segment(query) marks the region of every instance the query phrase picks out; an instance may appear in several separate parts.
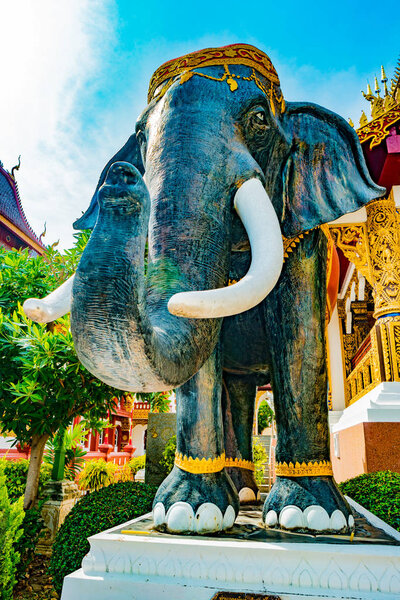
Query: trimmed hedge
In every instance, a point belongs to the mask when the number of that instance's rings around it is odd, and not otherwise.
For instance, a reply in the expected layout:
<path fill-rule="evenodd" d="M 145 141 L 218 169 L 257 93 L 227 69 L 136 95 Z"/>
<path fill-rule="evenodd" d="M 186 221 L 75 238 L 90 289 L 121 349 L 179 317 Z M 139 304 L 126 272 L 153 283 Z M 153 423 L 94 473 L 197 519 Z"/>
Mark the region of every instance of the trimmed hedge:
<path fill-rule="evenodd" d="M 339 486 L 342 492 L 363 506 L 372 513 L 399 531 L 400 531 L 400 474 L 395 472 L 387 471 L 379 471 L 358 476 L 339 484 Z"/>
<path fill-rule="evenodd" d="M 88 553 L 90 547 L 87 537 L 113 527 L 151 511 L 153 500 L 158 487 L 129 481 L 117 483 L 90 493 L 78 501 L 66 518 L 57 535 L 53 547 L 50 566 L 50 573 L 53 578 L 53 585 L 57 592 L 61 592 L 64 577 L 74 571 L 80 568 L 84 556 Z"/>
<path fill-rule="evenodd" d="M 30 460 L 24 459 L 13 461 L 2 458 L 0 459 L 0 463 L 4 468 L 4 473 L 6 480 L 6 486 L 10 500 L 14 501 L 24 495 L 28 469 Z M 51 472 L 51 466 L 42 463 L 40 470 L 38 498 L 44 497 L 43 496 L 44 487 L 50 478 Z"/>

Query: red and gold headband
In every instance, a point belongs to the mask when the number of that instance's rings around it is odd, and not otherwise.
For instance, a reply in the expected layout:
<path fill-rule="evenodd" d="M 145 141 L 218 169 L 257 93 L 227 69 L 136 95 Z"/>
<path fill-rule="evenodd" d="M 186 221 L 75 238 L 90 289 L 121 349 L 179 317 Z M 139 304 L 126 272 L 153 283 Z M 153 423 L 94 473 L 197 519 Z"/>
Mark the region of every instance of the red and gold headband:
<path fill-rule="evenodd" d="M 181 75 L 181 84 L 195 75 L 204 76 L 204 74 L 193 72 L 193 69 L 219 65 L 223 65 L 225 69 L 224 75 L 220 78 L 208 77 L 217 81 L 226 81 L 232 92 L 238 88 L 238 83 L 234 80 L 242 78 L 230 73 L 228 65 L 246 65 L 252 69 L 252 73 L 250 77 L 241 77 L 246 80 L 253 80 L 256 84 L 267 96 L 270 100 L 272 110 L 275 114 L 275 103 L 280 107 L 282 113 L 284 109 L 284 100 L 279 87 L 279 79 L 276 71 L 271 61 L 267 55 L 253 46 L 245 44 L 235 44 L 218 48 L 210 48 L 194 52 L 167 62 L 160 66 L 154 73 L 150 81 L 148 95 L 148 102 L 159 95 L 155 92 L 166 81 L 172 82 L 176 76 Z M 256 72 L 266 78 L 270 83 L 269 90 L 257 76 Z M 164 93 L 169 86 L 165 86 L 161 93 Z"/>

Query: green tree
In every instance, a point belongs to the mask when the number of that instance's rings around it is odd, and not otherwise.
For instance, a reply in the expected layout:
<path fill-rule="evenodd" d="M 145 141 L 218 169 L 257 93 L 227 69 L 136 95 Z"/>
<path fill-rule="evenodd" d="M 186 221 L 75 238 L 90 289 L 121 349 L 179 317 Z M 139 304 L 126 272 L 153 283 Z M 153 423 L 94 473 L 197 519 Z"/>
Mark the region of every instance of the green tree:
<path fill-rule="evenodd" d="M 32 258 L 25 252 L 0 250 L 0 379 L 2 383 L 0 391 L 0 427 L 8 431 L 13 431 L 19 442 L 31 444 L 31 454 L 24 500 L 24 509 L 30 508 L 36 499 L 41 463 L 46 442 L 53 437 L 59 428 L 66 429 L 76 415 L 84 415 L 89 426 L 96 426 L 112 407 L 112 399 L 116 391 L 92 376 L 80 363 L 75 353 L 69 326 L 69 317 L 63 317 L 54 324 L 42 325 L 34 323 L 27 318 L 18 302 L 23 302 L 27 297 L 44 297 L 69 277 L 74 272 L 87 238 L 86 234 L 77 234 L 74 248 L 62 254 L 52 248 L 42 257 Z"/>
<path fill-rule="evenodd" d="M 269 405 L 265 399 L 260 404 L 258 411 L 258 431 L 260 435 L 263 430 L 271 425 L 275 417 L 274 412 Z"/>

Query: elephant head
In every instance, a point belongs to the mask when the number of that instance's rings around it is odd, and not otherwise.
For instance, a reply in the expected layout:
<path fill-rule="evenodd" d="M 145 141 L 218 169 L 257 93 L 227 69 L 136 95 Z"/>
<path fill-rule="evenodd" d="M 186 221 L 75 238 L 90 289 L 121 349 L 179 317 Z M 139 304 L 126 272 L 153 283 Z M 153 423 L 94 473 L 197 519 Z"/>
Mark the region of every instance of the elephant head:
<path fill-rule="evenodd" d="M 267 56 L 252 46 L 237 44 L 226 47 L 199 51 L 162 65 L 151 78 L 147 107 L 137 121 L 136 132 L 105 167 L 88 211 L 74 224 L 76 228 L 95 228 L 77 271 L 73 288 L 72 329 L 78 355 L 87 368 L 102 380 L 123 390 L 153 391 L 176 387 L 194 375 L 209 357 L 218 340 L 222 317 L 248 310 L 263 300 L 278 280 L 283 260 L 281 236 L 294 236 L 356 210 L 384 192 L 369 177 L 355 131 L 341 117 L 315 104 L 285 102 L 275 69 Z M 251 246 L 252 264 L 243 280 L 227 288 L 233 232 L 241 228 L 238 218 L 242 221 Z M 146 274 L 145 255 L 148 247 Z"/>

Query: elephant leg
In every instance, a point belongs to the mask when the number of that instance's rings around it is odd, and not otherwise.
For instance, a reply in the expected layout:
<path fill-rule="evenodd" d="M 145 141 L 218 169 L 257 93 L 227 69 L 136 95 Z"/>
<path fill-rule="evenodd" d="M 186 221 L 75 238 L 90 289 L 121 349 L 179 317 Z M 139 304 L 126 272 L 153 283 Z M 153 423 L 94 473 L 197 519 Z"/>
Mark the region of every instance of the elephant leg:
<path fill-rule="evenodd" d="M 174 533 L 191 532 L 204 534 L 230 528 L 233 524 L 239 509 L 239 504 L 236 489 L 225 468 L 225 460 L 221 404 L 222 372 L 218 345 L 202 368 L 188 381 L 176 390 L 177 409 L 177 453 L 174 467 L 157 491 L 153 505 L 153 518 L 156 528 Z"/>
<path fill-rule="evenodd" d="M 315 230 L 306 236 L 285 263 L 280 282 L 266 301 L 267 330 L 270 334 L 270 351 L 271 370 L 278 438 L 276 453 L 276 470 L 277 478 L 265 502 L 263 515 L 266 526 L 313 531 L 335 531 L 348 532 L 355 524 L 350 508 L 333 480 L 330 460 L 327 399 L 327 381 L 325 335 L 326 279 L 326 238 L 320 230 Z"/>
<path fill-rule="evenodd" d="M 222 400 L 227 471 L 232 479 L 239 494 L 240 504 L 248 504 L 256 502 L 260 497 L 259 491 L 254 475 L 254 468 L 252 452 L 252 433 L 254 417 L 254 411 L 256 392 L 256 381 L 253 375 L 246 376 L 231 374 L 224 370 Z"/>

